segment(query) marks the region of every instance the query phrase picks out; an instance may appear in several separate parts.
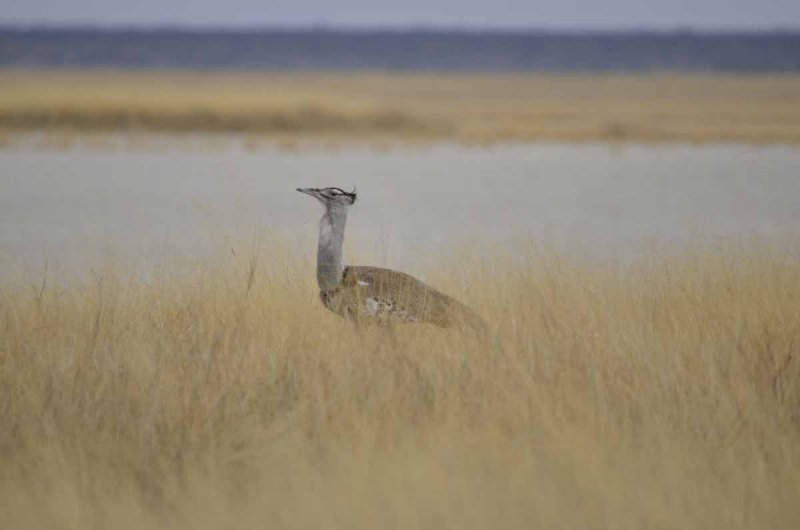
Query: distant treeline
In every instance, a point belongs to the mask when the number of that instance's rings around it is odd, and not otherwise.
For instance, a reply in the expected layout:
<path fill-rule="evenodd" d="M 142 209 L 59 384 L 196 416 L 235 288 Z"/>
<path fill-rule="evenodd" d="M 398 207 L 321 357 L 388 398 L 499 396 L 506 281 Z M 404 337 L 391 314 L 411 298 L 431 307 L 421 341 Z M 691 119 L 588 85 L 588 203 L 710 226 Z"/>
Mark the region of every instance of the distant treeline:
<path fill-rule="evenodd" d="M 800 31 L 750 33 L 650 32 L 588 33 L 412 30 L 403 31 L 329 30 L 325 29 L 237 31 L 231 30 L 139 29 L 29 29 L 0 27 L 0 66 L 32 68 L 132 68 L 270 70 L 508 71 L 535 71 L 558 72 L 583 71 L 800 72 Z"/>

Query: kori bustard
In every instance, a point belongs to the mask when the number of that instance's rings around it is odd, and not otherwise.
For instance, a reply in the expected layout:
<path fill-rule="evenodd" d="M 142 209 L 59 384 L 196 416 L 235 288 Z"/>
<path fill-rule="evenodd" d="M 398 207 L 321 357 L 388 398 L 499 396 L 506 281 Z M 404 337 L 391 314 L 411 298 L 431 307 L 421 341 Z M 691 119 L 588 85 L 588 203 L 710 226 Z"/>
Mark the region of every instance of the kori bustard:
<path fill-rule="evenodd" d="M 343 317 L 358 320 L 389 322 L 417 322 L 430 323 L 440 327 L 459 327 L 485 331 L 485 325 L 480 316 L 458 301 L 438 291 L 407 274 L 387 269 L 368 266 L 344 266 L 342 252 L 348 208 L 356 202 L 356 191 L 348 192 L 336 187 L 320 188 L 296 188 L 299 192 L 312 196 L 323 204 L 325 211 L 320 221 L 317 260 L 317 279 L 320 290 L 320 297 L 326 308 Z"/>

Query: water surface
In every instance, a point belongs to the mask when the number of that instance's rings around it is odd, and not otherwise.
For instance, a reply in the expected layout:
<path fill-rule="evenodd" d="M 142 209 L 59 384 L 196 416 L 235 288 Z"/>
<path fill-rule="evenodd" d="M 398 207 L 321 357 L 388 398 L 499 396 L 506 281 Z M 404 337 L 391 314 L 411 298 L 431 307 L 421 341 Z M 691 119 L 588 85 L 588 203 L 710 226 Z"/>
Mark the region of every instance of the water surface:
<path fill-rule="evenodd" d="M 452 146 L 379 152 L 363 149 L 246 152 L 238 149 L 204 153 L 177 150 L 172 152 L 74 150 L 65 152 L 45 152 L 22 148 L 0 151 L 0 265 L 5 270 L 41 266 L 90 267 L 109 256 L 144 268 L 176 255 L 198 260 L 224 246 L 280 234 L 301 252 L 313 256 L 320 205 L 293 190 L 299 186 L 357 186 L 359 195 L 348 222 L 348 251 L 362 259 L 412 271 L 439 257 L 441 250 L 465 243 L 514 245 L 521 237 L 579 252 L 635 252 L 652 244 L 679 245 L 696 238 L 765 236 L 778 238 L 797 233 L 800 219 L 800 150 L 786 147 L 718 146 L 627 146 L 538 144 L 479 149 Z"/>
<path fill-rule="evenodd" d="M 569 31 L 438 30 L 434 29 L 400 30 L 261 29 L 243 30 L 155 28 L 141 29 L 54 28 L 0 28 L 0 65 L 18 67 L 175 69 L 222 70 L 393 71 L 510 71 L 583 72 L 636 71 L 788 72 L 800 70 L 800 33 L 793 31 L 732 32 L 664 31 L 575 32 Z"/>

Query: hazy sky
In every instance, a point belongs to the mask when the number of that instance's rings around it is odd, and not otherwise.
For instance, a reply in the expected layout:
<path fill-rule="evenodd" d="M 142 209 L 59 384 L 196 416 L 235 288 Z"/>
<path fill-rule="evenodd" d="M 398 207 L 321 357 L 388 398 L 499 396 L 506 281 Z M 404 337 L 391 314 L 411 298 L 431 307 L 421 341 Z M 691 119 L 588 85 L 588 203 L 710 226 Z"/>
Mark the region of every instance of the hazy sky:
<path fill-rule="evenodd" d="M 209 0 L 0 0 L 0 24 L 62 24 L 247 26 L 276 25 L 308 26 L 313 25 L 344 26 L 420 26 L 597 29 L 632 28 L 656 28 L 747 29 L 780 28 L 800 29 L 800 0 L 561 0 L 546 2 L 527 0 Z"/>

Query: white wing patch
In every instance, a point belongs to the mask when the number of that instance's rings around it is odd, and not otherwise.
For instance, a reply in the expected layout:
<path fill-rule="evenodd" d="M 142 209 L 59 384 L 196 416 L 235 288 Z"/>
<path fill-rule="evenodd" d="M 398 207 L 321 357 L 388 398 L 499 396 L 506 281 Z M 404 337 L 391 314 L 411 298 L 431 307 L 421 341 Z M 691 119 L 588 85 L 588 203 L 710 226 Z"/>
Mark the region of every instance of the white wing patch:
<path fill-rule="evenodd" d="M 369 286 L 370 284 L 371 283 L 362 280 L 358 280 L 357 282 L 359 286 Z"/>
<path fill-rule="evenodd" d="M 373 298 L 367 298 L 366 301 L 367 311 L 370 316 L 377 317 L 380 311 L 381 307 L 381 301 L 377 299 Z"/>
<path fill-rule="evenodd" d="M 374 318 L 384 320 L 398 320 L 408 322 L 414 322 L 419 321 L 417 317 L 410 315 L 407 311 L 395 306 L 392 302 L 369 296 L 366 300 L 366 308 L 369 315 Z"/>

